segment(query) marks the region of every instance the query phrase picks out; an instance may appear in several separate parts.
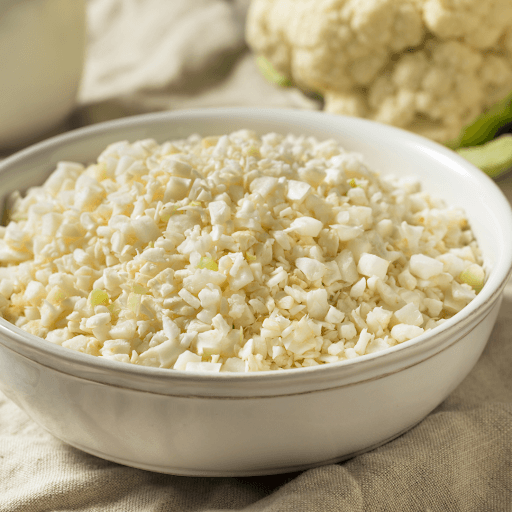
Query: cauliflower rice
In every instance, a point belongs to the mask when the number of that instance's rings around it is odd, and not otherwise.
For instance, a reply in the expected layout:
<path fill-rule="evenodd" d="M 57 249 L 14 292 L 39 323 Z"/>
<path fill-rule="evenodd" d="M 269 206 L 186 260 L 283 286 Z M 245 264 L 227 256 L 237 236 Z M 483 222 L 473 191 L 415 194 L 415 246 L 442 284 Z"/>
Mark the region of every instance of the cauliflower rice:
<path fill-rule="evenodd" d="M 359 155 L 344 151 L 335 141 L 270 133 L 261 137 L 243 129 L 228 135 L 202 138 L 197 135 L 159 145 L 154 139 L 111 144 L 91 166 L 62 162 L 42 186 L 29 189 L 25 197 L 15 194 L 11 199 L 8 225 L 0 228 L 0 315 L 25 331 L 67 348 L 120 362 L 182 370 L 250 372 L 312 366 L 345 360 L 387 349 L 434 328 L 466 306 L 483 286 L 484 274 L 480 253 L 463 211 L 449 206 L 421 191 L 417 180 L 380 176 L 367 168 Z"/>

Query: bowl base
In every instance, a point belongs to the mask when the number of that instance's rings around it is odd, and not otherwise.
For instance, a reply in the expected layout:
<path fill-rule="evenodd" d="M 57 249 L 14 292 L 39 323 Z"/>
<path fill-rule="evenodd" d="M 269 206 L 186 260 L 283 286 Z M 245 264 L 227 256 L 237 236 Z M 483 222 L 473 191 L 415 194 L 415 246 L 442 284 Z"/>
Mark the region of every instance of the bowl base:
<path fill-rule="evenodd" d="M 59 440 L 79 450 L 102 459 L 126 466 L 153 472 L 178 476 L 203 477 L 242 477 L 263 476 L 298 472 L 322 466 L 343 462 L 350 459 L 378 448 L 399 437 L 420 423 L 423 419 L 414 423 L 397 433 L 385 439 L 366 448 L 340 456 L 329 459 L 322 460 L 304 464 L 276 467 L 234 470 L 206 470 L 178 467 L 146 464 L 113 456 L 81 445 L 61 438 Z"/>

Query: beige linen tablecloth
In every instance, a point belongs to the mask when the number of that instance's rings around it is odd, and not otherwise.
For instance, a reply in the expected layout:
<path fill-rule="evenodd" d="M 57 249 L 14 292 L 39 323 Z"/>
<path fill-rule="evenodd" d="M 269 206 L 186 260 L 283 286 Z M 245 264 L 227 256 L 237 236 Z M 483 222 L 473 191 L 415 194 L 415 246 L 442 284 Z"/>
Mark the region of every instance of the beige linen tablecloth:
<path fill-rule="evenodd" d="M 308 511 L 420 511 L 503 512 L 512 510 L 512 287 L 509 283 L 495 329 L 482 356 L 473 371 L 448 399 L 412 430 L 384 446 L 346 462 L 288 475 L 248 478 L 190 478 L 157 474 L 113 464 L 73 449 L 50 436 L 7 399 L 0 394 L 0 512 L 86 511 L 92 512 L 240 510 L 249 512 Z M 262 79 L 243 41 L 243 24 L 247 0 L 93 0 L 89 2 L 90 40 L 79 107 L 66 127 L 74 127 L 116 117 L 153 110 L 230 105 L 320 108 L 316 103 L 289 89 L 278 89 Z M 499 184 L 512 201 L 512 177 Z"/>

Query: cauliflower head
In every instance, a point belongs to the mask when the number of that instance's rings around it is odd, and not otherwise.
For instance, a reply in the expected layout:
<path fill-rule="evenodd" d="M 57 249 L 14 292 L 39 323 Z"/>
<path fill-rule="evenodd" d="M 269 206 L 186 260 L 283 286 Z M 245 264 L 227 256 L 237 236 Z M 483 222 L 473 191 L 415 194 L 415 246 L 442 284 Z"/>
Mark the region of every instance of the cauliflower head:
<path fill-rule="evenodd" d="M 489 107 L 506 96 L 512 89 L 512 1 L 505 0 L 253 0 L 248 13 L 246 33 L 248 43 L 256 53 L 265 57 L 278 72 L 288 77 L 302 89 L 321 93 L 324 97 L 326 110 L 333 113 L 364 117 L 404 128 L 441 142 L 447 142 L 457 137 L 461 130 Z"/>

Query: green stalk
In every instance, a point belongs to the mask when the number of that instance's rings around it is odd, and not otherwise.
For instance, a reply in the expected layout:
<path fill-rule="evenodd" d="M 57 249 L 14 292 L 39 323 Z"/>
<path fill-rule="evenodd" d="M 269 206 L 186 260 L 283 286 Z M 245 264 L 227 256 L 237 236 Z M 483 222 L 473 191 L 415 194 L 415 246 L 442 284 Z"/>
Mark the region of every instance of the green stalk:
<path fill-rule="evenodd" d="M 482 170 L 492 178 L 497 178 L 512 168 L 512 135 L 503 135 L 482 145 L 470 147 L 465 147 L 457 149 L 457 153 Z"/>
<path fill-rule="evenodd" d="M 463 129 L 458 139 L 446 145 L 452 149 L 493 178 L 498 178 L 512 169 L 512 135 L 505 135 L 495 138 L 499 129 L 506 124 L 512 122 L 512 93 L 479 116 L 470 126 Z"/>
<path fill-rule="evenodd" d="M 291 87 L 292 83 L 287 77 L 279 73 L 265 57 L 261 56 L 257 56 L 256 61 L 259 69 L 263 76 L 270 82 L 283 87 Z"/>
<path fill-rule="evenodd" d="M 458 139 L 451 141 L 446 145 L 452 149 L 474 146 L 483 144 L 494 138 L 500 127 L 512 121 L 512 93 L 501 101 L 494 105 L 479 117 L 470 125 L 463 129 Z"/>

